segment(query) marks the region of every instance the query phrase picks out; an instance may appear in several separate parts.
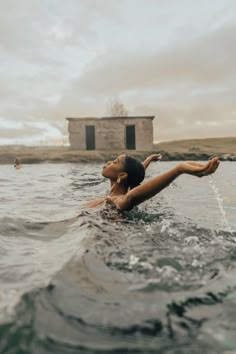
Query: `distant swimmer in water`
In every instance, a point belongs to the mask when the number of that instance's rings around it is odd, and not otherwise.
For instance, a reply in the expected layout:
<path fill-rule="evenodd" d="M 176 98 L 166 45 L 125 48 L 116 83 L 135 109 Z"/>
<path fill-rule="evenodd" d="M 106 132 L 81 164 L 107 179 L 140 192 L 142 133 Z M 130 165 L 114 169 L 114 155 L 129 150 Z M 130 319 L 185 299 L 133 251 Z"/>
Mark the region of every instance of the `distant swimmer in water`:
<path fill-rule="evenodd" d="M 23 167 L 22 166 L 20 160 L 17 158 L 16 157 L 14 164 L 15 169 L 19 169 Z"/>
<path fill-rule="evenodd" d="M 108 161 L 103 167 L 102 171 L 102 175 L 110 180 L 111 189 L 109 195 L 102 199 L 90 202 L 85 206 L 90 207 L 95 207 L 102 204 L 104 202 L 114 205 L 118 209 L 122 211 L 130 210 L 135 206 L 153 197 L 167 187 L 178 177 L 184 174 L 192 175 L 197 177 L 201 177 L 209 175 L 215 172 L 218 167 L 219 163 L 218 157 L 214 157 L 205 164 L 192 161 L 183 162 L 178 164 L 173 168 L 168 171 L 141 184 L 145 176 L 145 171 L 151 161 L 159 160 L 161 158 L 160 154 L 150 155 L 143 163 L 128 155 L 122 154 L 112 161 Z"/>

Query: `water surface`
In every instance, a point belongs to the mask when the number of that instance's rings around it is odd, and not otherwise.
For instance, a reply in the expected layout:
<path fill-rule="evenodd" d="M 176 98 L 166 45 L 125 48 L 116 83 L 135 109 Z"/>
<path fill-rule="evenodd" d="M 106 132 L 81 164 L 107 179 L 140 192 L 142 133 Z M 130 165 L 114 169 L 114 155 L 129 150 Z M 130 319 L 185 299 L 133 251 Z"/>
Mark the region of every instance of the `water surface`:
<path fill-rule="evenodd" d="M 236 163 L 222 162 L 214 177 L 201 179 L 191 176 L 181 176 L 170 187 L 132 211 L 121 214 L 114 210 L 103 208 L 87 210 L 82 208 L 84 202 L 108 193 L 109 185 L 100 175 L 101 164 L 56 164 L 26 165 L 20 170 L 14 170 L 11 165 L 0 166 L 1 203 L 0 208 L 0 353 L 7 353 L 169 353 L 235 353 L 236 347 L 236 217 Z M 147 178 L 167 170 L 175 164 L 171 162 L 153 163 L 147 172 Z"/>

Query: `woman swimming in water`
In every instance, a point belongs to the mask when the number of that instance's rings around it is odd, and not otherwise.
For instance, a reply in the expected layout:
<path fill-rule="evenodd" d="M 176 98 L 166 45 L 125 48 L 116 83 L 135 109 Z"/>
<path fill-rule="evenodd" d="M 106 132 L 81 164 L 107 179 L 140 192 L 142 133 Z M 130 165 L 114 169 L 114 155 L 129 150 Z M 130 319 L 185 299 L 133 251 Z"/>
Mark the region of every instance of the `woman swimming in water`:
<path fill-rule="evenodd" d="M 15 169 L 20 169 L 22 166 L 20 161 L 17 157 L 14 162 L 14 165 Z"/>
<path fill-rule="evenodd" d="M 160 155 L 151 155 L 142 163 L 129 155 L 122 154 L 112 161 L 108 161 L 103 167 L 102 171 L 102 175 L 110 180 L 111 188 L 109 195 L 101 200 L 90 203 L 86 206 L 94 207 L 99 205 L 104 201 L 115 206 L 118 209 L 123 211 L 130 210 L 135 206 L 154 196 L 164 189 L 178 177 L 183 174 L 187 174 L 199 177 L 207 176 L 215 172 L 219 164 L 219 159 L 216 157 L 204 164 L 192 161 L 184 162 L 180 163 L 175 167 L 159 176 L 155 177 L 144 183 L 140 184 L 143 180 L 145 176 L 145 170 L 151 161 L 159 159 Z"/>

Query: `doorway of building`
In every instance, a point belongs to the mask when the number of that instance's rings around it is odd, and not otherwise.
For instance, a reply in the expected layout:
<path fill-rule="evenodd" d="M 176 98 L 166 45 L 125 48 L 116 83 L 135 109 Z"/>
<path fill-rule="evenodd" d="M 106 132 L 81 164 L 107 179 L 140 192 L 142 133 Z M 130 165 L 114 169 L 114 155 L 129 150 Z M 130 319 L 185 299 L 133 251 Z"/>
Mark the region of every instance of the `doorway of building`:
<path fill-rule="evenodd" d="M 127 125 L 126 128 L 126 149 L 133 150 L 137 149 L 136 148 L 135 130 L 135 125 Z"/>
<path fill-rule="evenodd" d="M 86 150 L 95 150 L 95 126 L 91 126 L 93 125 L 89 126 L 86 126 Z"/>

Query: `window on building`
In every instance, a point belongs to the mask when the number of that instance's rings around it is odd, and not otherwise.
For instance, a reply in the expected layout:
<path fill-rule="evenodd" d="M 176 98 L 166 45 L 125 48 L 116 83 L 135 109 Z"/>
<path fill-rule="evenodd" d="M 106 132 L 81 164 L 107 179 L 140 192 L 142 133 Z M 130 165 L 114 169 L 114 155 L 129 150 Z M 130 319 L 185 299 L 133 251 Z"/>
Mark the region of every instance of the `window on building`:
<path fill-rule="evenodd" d="M 127 125 L 126 128 L 126 149 L 134 150 L 136 149 L 136 145 L 135 130 L 135 125 Z"/>
<path fill-rule="evenodd" d="M 86 126 L 86 150 L 95 150 L 95 126 L 89 125 L 90 126 Z"/>

